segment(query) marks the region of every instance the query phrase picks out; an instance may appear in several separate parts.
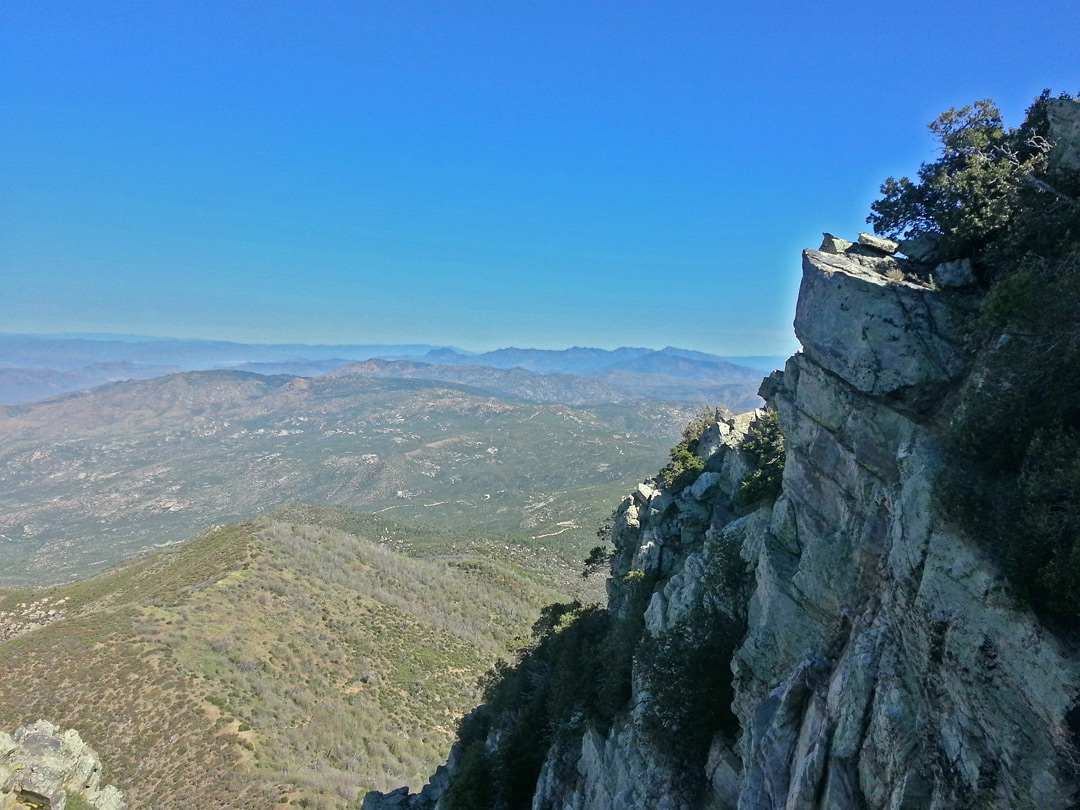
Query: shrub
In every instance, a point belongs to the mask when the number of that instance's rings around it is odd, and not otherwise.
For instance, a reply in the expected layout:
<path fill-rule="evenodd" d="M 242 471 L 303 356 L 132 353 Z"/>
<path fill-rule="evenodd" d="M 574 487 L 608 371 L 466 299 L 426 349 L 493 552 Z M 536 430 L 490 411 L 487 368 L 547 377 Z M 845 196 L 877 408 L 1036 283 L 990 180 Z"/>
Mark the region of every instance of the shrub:
<path fill-rule="evenodd" d="M 1075 617 L 1080 607 L 1080 597 L 1065 572 L 1077 562 L 1076 507 L 1065 482 L 1074 481 L 1080 410 L 1080 284 L 1080 172 L 1049 168 L 1046 111 L 1049 92 L 1036 99 L 1020 129 L 1005 129 L 993 103 L 985 101 L 944 114 L 930 127 L 942 144 L 942 157 L 921 167 L 918 181 L 888 179 L 869 219 L 880 234 L 908 237 L 934 233 L 952 255 L 970 254 L 989 290 L 968 334 L 975 357 L 971 372 L 952 398 L 944 431 L 947 459 L 936 490 L 937 504 L 944 515 L 984 543 L 999 560 L 1013 584 L 1046 616 Z"/>
<path fill-rule="evenodd" d="M 588 556 L 584 559 L 584 565 L 582 573 L 582 578 L 587 578 L 594 573 L 608 566 L 613 555 L 613 552 L 605 546 L 596 546 L 591 549 Z"/>
<path fill-rule="evenodd" d="M 773 500 L 779 495 L 782 485 L 782 478 L 786 457 L 784 438 L 780 429 L 778 413 L 774 409 L 769 409 L 753 423 L 750 431 L 740 445 L 740 449 L 751 462 L 751 470 L 742 480 L 736 499 L 739 505 L 750 506 L 766 500 Z"/>
<path fill-rule="evenodd" d="M 582 577 L 586 578 L 604 568 L 608 567 L 614 554 L 613 550 L 609 549 L 607 545 L 611 542 L 614 524 L 618 513 L 617 508 L 611 514 L 606 521 L 597 528 L 596 535 L 601 544 L 592 548 L 584 561 L 582 573 Z"/>
<path fill-rule="evenodd" d="M 1023 126 L 1006 130 L 997 106 L 988 99 L 944 113 L 928 126 L 941 146 L 941 157 L 920 167 L 917 181 L 889 177 L 881 187 L 882 198 L 871 205 L 872 213 L 867 220 L 879 234 L 905 239 L 929 234 L 940 238 L 941 246 L 948 255 L 972 255 L 1008 228 L 1020 210 L 1055 204 L 1062 195 L 1048 181 L 1048 126 L 1045 109 L 1050 93 L 1045 91 L 1030 108 Z"/>
<path fill-rule="evenodd" d="M 534 626 L 532 642 L 520 650 L 517 662 L 498 666 L 484 679 L 484 706 L 462 720 L 459 730 L 460 765 L 444 801 L 449 810 L 461 808 L 529 808 L 532 795 L 546 754 L 560 734 L 571 733 L 587 720 L 604 728 L 629 701 L 632 658 L 641 633 L 641 610 L 624 619 L 617 619 L 599 606 L 584 606 L 575 602 L 547 606 Z M 643 580 L 638 591 L 651 590 L 651 584 Z"/>
<path fill-rule="evenodd" d="M 1018 590 L 1046 615 L 1075 616 L 1080 603 L 1070 584 L 1058 574 L 1071 558 L 1074 542 L 1062 535 L 1070 509 L 1055 481 L 1070 481 L 1069 453 L 1078 454 L 1075 437 L 1080 425 L 1080 403 L 1075 396 L 1080 384 L 1080 246 L 1073 243 L 1073 252 L 1050 260 L 1029 257 L 1013 274 L 1000 278 L 991 289 L 979 319 L 987 344 L 977 357 L 974 370 L 956 396 L 944 436 L 950 456 L 939 482 L 938 500 L 943 512 L 994 552 Z M 1039 493 L 1059 493 L 1047 500 Z"/>
<path fill-rule="evenodd" d="M 689 776 L 700 771 L 704 765 L 712 739 L 718 731 L 734 736 L 740 727 L 731 707 L 733 696 L 731 661 L 735 649 L 745 629 L 742 624 L 719 612 L 700 605 L 656 637 L 646 636 L 639 647 L 637 663 L 650 697 L 642 717 L 642 730 L 655 752 L 681 772 Z"/>
<path fill-rule="evenodd" d="M 676 493 L 693 483 L 704 469 L 704 461 L 696 455 L 697 446 L 705 430 L 716 422 L 715 410 L 706 407 L 685 427 L 681 441 L 670 449 L 670 461 L 660 472 L 660 477 L 664 484 L 671 492 Z"/>
<path fill-rule="evenodd" d="M 1021 517 L 1008 549 L 1010 567 L 1036 603 L 1052 614 L 1074 617 L 1080 613 L 1080 582 L 1076 579 L 1080 566 L 1080 431 L 1070 428 L 1054 430 L 1041 428 L 1033 436 L 1019 479 Z"/>
<path fill-rule="evenodd" d="M 737 618 L 739 622 L 745 624 L 745 610 L 749 595 L 750 577 L 747 571 L 747 564 L 741 557 L 741 545 L 739 541 L 723 533 L 709 533 L 706 538 L 705 545 L 706 558 L 708 562 L 703 579 L 703 598 L 706 604 L 717 610 L 722 610 L 730 613 Z"/>

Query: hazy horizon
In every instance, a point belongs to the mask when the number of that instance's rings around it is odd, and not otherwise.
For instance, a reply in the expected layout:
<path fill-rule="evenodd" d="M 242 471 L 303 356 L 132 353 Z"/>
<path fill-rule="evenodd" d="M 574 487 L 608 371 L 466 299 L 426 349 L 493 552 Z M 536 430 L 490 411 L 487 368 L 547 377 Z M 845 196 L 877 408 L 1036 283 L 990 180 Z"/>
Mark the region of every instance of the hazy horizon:
<path fill-rule="evenodd" d="M 29 333 L 164 333 L 177 337 L 257 343 L 421 343 L 467 347 L 675 345 L 722 355 L 780 355 L 796 349 L 791 327 L 803 248 L 817 248 L 822 230 L 854 238 L 885 176 L 912 174 L 936 149 L 924 125 L 947 108 L 994 97 L 1013 126 L 1039 91 L 1080 88 L 1074 3 L 1043 0 L 1019 13 L 1009 4 L 904 0 L 879 19 L 853 0 L 819 6 L 556 2 L 539 7 L 477 2 L 359 5 L 326 0 L 303 6 L 272 0 L 255 8 L 232 2 L 141 5 L 105 0 L 92 4 L 12 6 L 0 34 L 6 76 L 0 87 L 1 268 L 0 329 Z"/>
<path fill-rule="evenodd" d="M 301 348 L 320 349 L 377 348 L 438 350 L 450 350 L 467 355 L 480 355 L 501 350 L 540 351 L 562 352 L 576 349 L 608 351 L 627 349 L 660 352 L 669 349 L 707 354 L 724 358 L 745 358 L 760 359 L 787 356 L 783 353 L 760 353 L 741 355 L 718 355 L 690 346 L 625 346 L 601 346 L 576 343 L 569 345 L 536 346 L 528 345 L 502 345 L 485 348 L 477 348 L 447 344 L 437 344 L 412 341 L 401 343 L 306 343 L 298 341 L 264 342 L 219 340 L 199 337 L 185 338 L 168 335 L 153 335 L 122 333 L 54 333 L 0 332 L 0 338 L 38 338 L 52 340 L 76 340 L 131 343 L 146 342 L 216 343 L 269 348 Z"/>

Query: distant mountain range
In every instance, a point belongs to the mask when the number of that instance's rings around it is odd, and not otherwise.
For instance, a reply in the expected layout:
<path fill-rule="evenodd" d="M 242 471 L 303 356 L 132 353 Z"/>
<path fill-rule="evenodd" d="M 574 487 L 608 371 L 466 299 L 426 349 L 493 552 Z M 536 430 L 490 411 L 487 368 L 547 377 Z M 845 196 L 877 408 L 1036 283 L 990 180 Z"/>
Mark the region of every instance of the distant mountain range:
<path fill-rule="evenodd" d="M 77 369 L 63 370 L 51 368 L 34 368 L 0 365 L 0 404 L 12 404 L 36 401 L 50 396 L 93 387 L 109 382 L 155 378 L 184 370 L 177 365 L 140 365 L 127 361 L 94 362 Z"/>
<path fill-rule="evenodd" d="M 756 387 L 762 375 L 783 365 L 785 357 L 725 357 L 670 347 L 660 350 L 625 347 L 613 350 L 576 347 L 564 350 L 506 348 L 478 354 L 450 347 L 437 347 L 425 344 L 376 345 L 239 344 L 230 342 L 112 336 L 65 336 L 0 334 L 0 404 L 20 404 L 115 381 L 153 378 L 180 371 L 222 369 L 244 370 L 266 375 L 283 374 L 305 377 L 357 373 L 373 376 L 423 378 L 490 387 L 501 395 L 521 396 L 532 401 L 578 403 L 618 402 L 643 397 L 689 402 L 722 402 L 735 410 L 757 406 Z M 534 377 L 484 374 L 479 369 L 530 372 Z M 405 362 L 401 364 L 355 365 L 373 360 Z"/>
<path fill-rule="evenodd" d="M 438 348 L 430 345 L 354 345 L 246 344 L 220 341 L 110 336 L 98 337 L 87 336 L 37 335 L 0 333 L 0 366 L 15 366 L 67 370 L 74 370 L 94 363 L 124 361 L 142 365 L 176 365 L 185 370 L 230 367 L 253 362 L 278 362 L 340 358 L 347 362 L 391 354 L 405 356 L 421 355 Z"/>

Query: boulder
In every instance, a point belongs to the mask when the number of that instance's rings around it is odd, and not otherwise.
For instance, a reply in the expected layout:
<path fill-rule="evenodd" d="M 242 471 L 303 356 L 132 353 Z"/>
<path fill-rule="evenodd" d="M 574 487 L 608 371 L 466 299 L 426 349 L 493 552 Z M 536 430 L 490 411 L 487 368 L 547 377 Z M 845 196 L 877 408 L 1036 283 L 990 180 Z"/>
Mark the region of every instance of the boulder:
<path fill-rule="evenodd" d="M 1048 100 L 1046 109 L 1049 122 L 1049 137 L 1053 145 L 1050 155 L 1050 169 L 1073 171 L 1080 171 L 1080 102 L 1066 99 Z"/>
<path fill-rule="evenodd" d="M 705 500 L 713 495 L 723 480 L 723 476 L 716 472 L 702 472 L 691 486 L 687 490 L 690 497 L 699 501 Z"/>
<path fill-rule="evenodd" d="M 891 239 L 876 236 L 868 233 L 860 232 L 858 236 L 859 245 L 880 251 L 887 255 L 894 255 L 899 249 L 899 243 Z"/>
<path fill-rule="evenodd" d="M 892 281 L 872 268 L 865 267 L 854 258 L 806 250 L 803 260 L 803 278 L 793 327 L 809 358 L 864 393 L 877 397 L 920 398 L 959 376 L 966 365 L 950 322 L 953 316 L 935 290 L 903 281 Z"/>
<path fill-rule="evenodd" d="M 635 489 L 632 494 L 635 501 L 643 505 L 648 503 L 656 494 L 657 490 L 647 482 L 641 482 Z"/>
<path fill-rule="evenodd" d="M 835 236 L 827 232 L 823 234 L 823 240 L 819 250 L 822 252 L 834 254 L 841 254 L 845 252 L 854 245 L 852 242 Z"/>
<path fill-rule="evenodd" d="M 707 462 L 723 448 L 730 445 L 730 438 L 732 434 L 732 426 L 726 422 L 716 422 L 705 429 L 696 446 L 696 453 L 703 461 Z"/>
<path fill-rule="evenodd" d="M 935 268 L 932 275 L 935 285 L 942 288 L 955 288 L 969 286 L 976 283 L 977 279 L 971 259 L 965 258 L 942 263 Z"/>
<path fill-rule="evenodd" d="M 0 807 L 34 806 L 51 810 L 65 810 L 69 794 L 79 794 L 94 810 L 122 810 L 126 807 L 121 792 L 113 786 L 100 785 L 101 764 L 96 755 L 75 730 L 60 731 L 58 727 L 41 719 L 31 725 L 19 728 L 12 736 L 0 735 Z"/>

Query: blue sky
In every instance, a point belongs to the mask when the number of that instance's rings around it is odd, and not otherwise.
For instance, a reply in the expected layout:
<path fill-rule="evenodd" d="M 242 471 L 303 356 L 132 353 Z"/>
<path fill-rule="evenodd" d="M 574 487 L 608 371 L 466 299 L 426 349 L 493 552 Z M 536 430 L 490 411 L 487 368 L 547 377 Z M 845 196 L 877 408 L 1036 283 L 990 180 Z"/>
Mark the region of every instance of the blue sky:
<path fill-rule="evenodd" d="M 823 229 L 854 237 L 886 175 L 913 173 L 934 151 L 924 125 L 943 110 L 990 96 L 1014 125 L 1040 89 L 1080 90 L 1080 14 L 1074 0 L 1009 3 L 918 1 L 886 3 L 575 2 L 381 1 L 58 2 L 8 4 L 0 33 L 0 332 L 130 333 L 264 342 L 453 344 L 464 348 L 673 345 L 725 354 L 780 354 L 796 348 L 791 326 L 803 247 L 816 247 Z"/>

